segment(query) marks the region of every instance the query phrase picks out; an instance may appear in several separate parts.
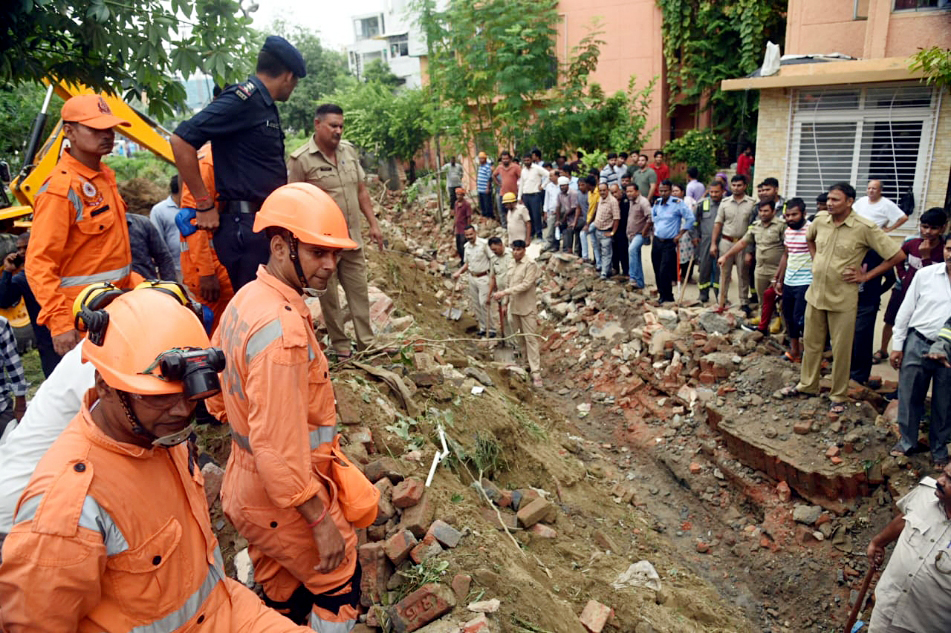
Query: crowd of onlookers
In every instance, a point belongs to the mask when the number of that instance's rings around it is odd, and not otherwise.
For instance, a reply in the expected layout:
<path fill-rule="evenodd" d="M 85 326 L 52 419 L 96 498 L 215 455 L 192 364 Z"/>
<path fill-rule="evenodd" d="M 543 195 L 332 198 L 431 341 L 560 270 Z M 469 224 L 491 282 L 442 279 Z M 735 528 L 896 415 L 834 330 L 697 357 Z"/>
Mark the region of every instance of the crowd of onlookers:
<path fill-rule="evenodd" d="M 546 163 L 537 149 L 516 161 L 509 151 L 502 151 L 495 166 L 484 152 L 477 155 L 476 189 L 479 213 L 503 226 L 509 244 L 542 241 L 542 250 L 572 253 L 597 269 L 601 279 L 627 282 L 639 290 L 646 287 L 642 249 L 649 245 L 658 305 L 681 301 L 687 284 L 697 284 L 700 302 L 721 313 L 730 309 L 730 290 L 735 278 L 737 307 L 745 313 L 743 327 L 770 336 L 785 334 L 787 360 L 801 365 L 802 381 L 781 391 L 781 396 L 818 395 L 820 371 L 829 364 L 827 351 L 831 350 L 831 418 L 845 413 L 849 380 L 869 385 L 873 365 L 888 360 L 903 373 L 899 395 L 902 439 L 891 452 L 896 455 L 916 450 L 918 423 L 931 380 L 942 393 L 951 394 L 951 373 L 939 356 L 929 356 L 931 343 L 940 348 L 942 327 L 951 315 L 951 296 L 946 269 L 951 263 L 951 253 L 944 250 L 948 216 L 942 208 L 930 208 L 917 216 L 919 235 L 900 242 L 892 233 L 910 217 L 882 193 L 882 181 L 870 179 L 863 197 L 848 183 L 834 183 L 810 205 L 800 197 L 784 198 L 777 178 L 762 178 L 751 196 L 752 149 L 743 150 L 731 177 L 721 172 L 705 184 L 694 167 L 688 166 L 682 179 L 673 178 L 662 151 L 649 156 L 608 153 L 604 166 L 585 168 L 581 152 L 572 163 L 563 154 Z M 455 215 L 456 245 L 463 272 L 475 265 L 486 274 L 485 289 L 472 295 L 479 319 L 479 334 L 495 336 L 488 287 L 504 286 L 506 247 L 498 237 L 494 249 L 479 247 L 477 265 L 469 261 L 479 244 L 462 165 L 454 159 L 446 168 Z M 938 467 L 947 462 L 947 441 L 951 432 L 951 395 L 933 398 L 931 449 Z M 882 335 L 876 347 L 875 333 L 882 298 L 888 291 Z M 916 272 L 938 263 L 921 284 L 915 287 Z M 920 338 L 919 354 L 908 354 Z"/>

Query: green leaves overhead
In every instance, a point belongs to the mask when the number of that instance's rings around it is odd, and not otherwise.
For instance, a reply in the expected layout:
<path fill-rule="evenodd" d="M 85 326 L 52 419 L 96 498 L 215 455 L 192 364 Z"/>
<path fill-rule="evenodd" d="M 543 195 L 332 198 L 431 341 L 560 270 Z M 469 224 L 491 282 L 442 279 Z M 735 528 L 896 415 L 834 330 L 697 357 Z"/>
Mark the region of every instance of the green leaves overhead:
<path fill-rule="evenodd" d="M 924 81 L 930 85 L 936 85 L 939 89 L 951 87 L 951 50 L 933 46 L 926 49 L 920 49 L 911 59 L 910 70 L 921 70 L 925 75 Z"/>
<path fill-rule="evenodd" d="M 10 4 L 0 16 L 0 83 L 38 82 L 44 79 L 56 78 L 85 84 L 99 91 L 112 91 L 126 98 L 147 96 L 149 113 L 160 118 L 170 117 L 175 109 L 185 102 L 185 90 L 172 77 L 178 73 L 186 78 L 199 71 L 210 74 L 219 85 L 244 79 L 252 68 L 259 44 L 237 0 L 138 0 L 134 2 L 119 2 L 111 0 L 22 0 Z"/>
<path fill-rule="evenodd" d="M 736 133 L 756 127 L 750 122 L 750 116 L 756 108 L 757 96 L 738 92 L 723 92 L 718 89 L 721 80 L 746 76 L 761 64 L 767 40 L 784 45 L 787 0 L 735 0 L 731 3 L 711 0 L 655 0 L 663 13 L 663 38 L 671 107 L 699 103 L 705 94 L 714 112 L 714 127 Z"/>

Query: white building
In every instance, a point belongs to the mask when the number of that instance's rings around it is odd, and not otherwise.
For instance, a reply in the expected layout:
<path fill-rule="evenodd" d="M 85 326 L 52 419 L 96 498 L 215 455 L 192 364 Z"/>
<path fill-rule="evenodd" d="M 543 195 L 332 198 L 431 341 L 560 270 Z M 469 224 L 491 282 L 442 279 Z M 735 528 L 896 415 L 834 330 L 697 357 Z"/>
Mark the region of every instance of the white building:
<path fill-rule="evenodd" d="M 362 78 L 365 66 L 374 60 L 382 60 L 394 74 L 404 80 L 404 86 L 408 88 L 417 88 L 421 86 L 421 72 L 420 57 L 425 56 L 427 51 L 425 39 L 409 12 L 410 1 L 406 0 L 382 0 L 383 7 L 381 11 L 353 16 L 354 43 L 347 47 L 347 52 L 349 67 L 353 74 Z"/>

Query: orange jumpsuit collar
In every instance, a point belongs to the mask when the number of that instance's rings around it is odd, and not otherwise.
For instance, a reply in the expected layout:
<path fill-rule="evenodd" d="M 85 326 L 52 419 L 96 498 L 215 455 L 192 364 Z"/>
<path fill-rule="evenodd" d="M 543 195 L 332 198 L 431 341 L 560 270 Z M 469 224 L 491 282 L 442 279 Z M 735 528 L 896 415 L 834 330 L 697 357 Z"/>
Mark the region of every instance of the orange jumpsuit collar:
<path fill-rule="evenodd" d="M 297 310 L 302 317 L 309 317 L 310 313 L 304 300 L 302 295 L 293 288 L 281 281 L 269 272 L 264 265 L 260 265 L 257 272 L 257 278 L 265 284 L 275 290 Z"/>

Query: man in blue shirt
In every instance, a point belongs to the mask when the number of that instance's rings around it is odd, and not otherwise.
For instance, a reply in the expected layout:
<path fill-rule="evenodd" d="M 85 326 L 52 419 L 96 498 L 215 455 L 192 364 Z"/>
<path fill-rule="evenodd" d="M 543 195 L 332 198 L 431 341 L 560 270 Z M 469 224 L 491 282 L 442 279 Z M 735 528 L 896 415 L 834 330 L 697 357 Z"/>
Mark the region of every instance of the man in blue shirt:
<path fill-rule="evenodd" d="M 492 167 L 485 152 L 479 152 L 478 157 L 479 164 L 477 174 L 477 187 L 479 199 L 480 212 L 484 217 L 489 218 L 494 217 L 493 209 L 492 188 Z"/>
<path fill-rule="evenodd" d="M 684 227 L 692 227 L 695 222 L 694 215 L 680 199 L 670 195 L 672 183 L 669 179 L 664 179 L 658 187 L 658 197 L 652 209 L 652 218 L 654 235 L 651 253 L 651 259 L 661 303 L 674 302 L 672 289 L 677 273 L 677 245 L 681 236 L 687 231 Z"/>
<path fill-rule="evenodd" d="M 182 281 L 180 258 L 179 255 L 181 247 L 180 238 L 180 232 L 174 219 L 180 210 L 181 194 L 178 174 L 172 176 L 169 184 L 170 192 L 169 197 L 153 206 L 149 216 L 151 222 L 159 232 L 173 261 L 176 275 L 175 280 Z"/>
<path fill-rule="evenodd" d="M 258 266 L 268 261 L 269 245 L 265 234 L 253 232 L 254 217 L 266 197 L 277 188 L 287 183 L 283 133 L 276 102 L 289 99 L 299 79 L 306 76 L 306 65 L 300 52 L 282 37 L 268 36 L 258 56 L 255 74 L 245 82 L 228 87 L 212 102 L 190 119 L 179 124 L 170 140 L 180 176 L 195 198 L 198 229 L 215 230 L 214 245 L 219 259 L 227 270 L 235 292 L 255 278 Z M 215 182 L 218 200 L 213 200 L 200 175 L 197 152 L 207 141 L 212 141 Z"/>

